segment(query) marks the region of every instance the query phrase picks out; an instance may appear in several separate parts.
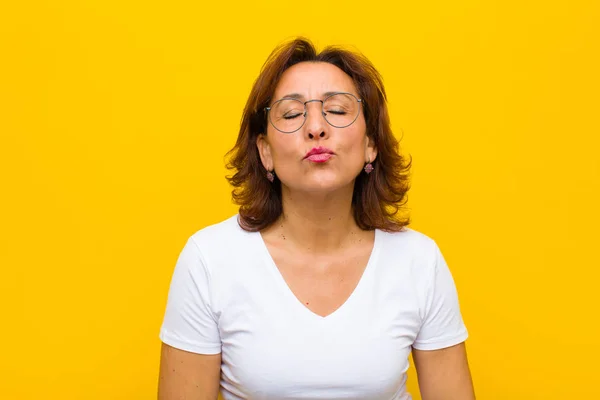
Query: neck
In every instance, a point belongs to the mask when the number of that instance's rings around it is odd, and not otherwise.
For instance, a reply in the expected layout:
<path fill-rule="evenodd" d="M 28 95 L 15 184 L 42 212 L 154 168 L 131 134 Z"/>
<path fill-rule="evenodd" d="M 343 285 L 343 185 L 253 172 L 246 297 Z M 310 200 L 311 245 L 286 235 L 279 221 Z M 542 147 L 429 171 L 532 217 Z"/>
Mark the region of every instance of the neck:
<path fill-rule="evenodd" d="M 351 184 L 348 188 L 344 188 L 332 193 L 322 194 L 293 192 L 282 186 L 282 195 L 283 213 L 274 227 L 286 239 L 302 250 L 313 253 L 324 253 L 337 250 L 359 238 L 360 229 L 357 225 L 352 214 L 352 196 L 353 188 Z"/>

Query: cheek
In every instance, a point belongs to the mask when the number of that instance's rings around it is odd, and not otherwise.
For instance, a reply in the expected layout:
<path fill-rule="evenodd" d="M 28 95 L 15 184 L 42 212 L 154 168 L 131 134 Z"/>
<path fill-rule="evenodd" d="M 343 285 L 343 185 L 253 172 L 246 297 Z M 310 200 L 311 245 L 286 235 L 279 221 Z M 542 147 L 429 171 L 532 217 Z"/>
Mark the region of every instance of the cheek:
<path fill-rule="evenodd" d="M 364 157 L 366 146 L 368 141 L 365 130 L 364 126 L 357 126 L 356 129 L 352 129 L 346 132 L 344 136 L 346 140 L 343 141 L 343 144 L 347 151 L 352 153 L 353 155 L 360 156 Z"/>
<path fill-rule="evenodd" d="M 296 135 L 288 135 L 277 132 L 275 133 L 269 133 L 270 135 L 271 152 L 273 159 L 280 162 L 284 162 L 292 158 L 296 158 L 298 150 L 300 144 L 296 142 L 298 141 Z"/>

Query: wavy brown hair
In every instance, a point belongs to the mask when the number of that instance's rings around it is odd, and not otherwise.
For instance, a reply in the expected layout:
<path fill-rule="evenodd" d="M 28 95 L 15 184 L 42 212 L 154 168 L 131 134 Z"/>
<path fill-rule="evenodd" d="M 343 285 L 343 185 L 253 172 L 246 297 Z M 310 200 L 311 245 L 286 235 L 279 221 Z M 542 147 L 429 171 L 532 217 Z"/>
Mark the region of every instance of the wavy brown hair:
<path fill-rule="evenodd" d="M 409 173 L 412 160 L 407 160 L 400 154 L 398 141 L 392 133 L 386 103 L 387 99 L 381 76 L 369 60 L 360 54 L 337 46 L 329 46 L 318 53 L 312 43 L 304 38 L 297 38 L 278 47 L 270 54 L 253 86 L 245 107 L 236 144 L 227 154 L 228 159 L 227 168 L 235 172 L 226 178 L 233 187 L 232 196 L 234 202 L 239 205 L 239 226 L 248 231 L 259 231 L 274 223 L 282 213 L 281 182 L 277 179 L 272 183 L 266 179 L 266 171 L 261 162 L 256 142 L 257 136 L 267 132 L 267 117 L 264 111 L 271 101 L 280 77 L 286 69 L 300 62 L 325 62 L 335 65 L 351 77 L 363 102 L 363 109 L 368 137 L 373 140 L 378 152 L 376 159 L 373 163 L 374 169 L 368 176 L 364 171 L 356 177 L 352 201 L 353 214 L 357 224 L 361 229 L 370 230 L 377 228 L 387 231 L 399 231 L 411 221 L 402 213 L 409 187 Z"/>

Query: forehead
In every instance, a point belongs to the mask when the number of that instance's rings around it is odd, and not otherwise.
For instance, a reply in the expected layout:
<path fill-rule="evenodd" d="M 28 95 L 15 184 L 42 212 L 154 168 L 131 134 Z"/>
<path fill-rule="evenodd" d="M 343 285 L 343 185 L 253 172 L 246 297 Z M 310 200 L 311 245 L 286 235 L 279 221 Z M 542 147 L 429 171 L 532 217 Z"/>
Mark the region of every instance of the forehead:
<path fill-rule="evenodd" d="M 353 94 L 358 95 L 356 87 L 351 77 L 335 65 L 325 62 L 301 62 L 287 69 L 282 75 L 276 87 L 274 95 L 275 99 L 291 94 L 298 94 L 307 99 L 318 98 L 328 92 L 349 92 Z"/>

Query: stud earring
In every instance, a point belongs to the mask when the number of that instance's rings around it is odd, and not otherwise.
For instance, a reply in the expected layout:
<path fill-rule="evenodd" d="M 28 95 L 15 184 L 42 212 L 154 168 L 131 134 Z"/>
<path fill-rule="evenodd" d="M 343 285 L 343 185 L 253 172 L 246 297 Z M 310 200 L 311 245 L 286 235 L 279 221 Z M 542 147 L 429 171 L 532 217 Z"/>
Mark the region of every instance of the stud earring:
<path fill-rule="evenodd" d="M 374 167 L 373 167 L 371 162 L 369 161 L 365 167 L 364 166 L 364 171 L 368 174 L 370 174 L 374 169 Z"/>
<path fill-rule="evenodd" d="M 274 172 L 270 171 L 267 171 L 267 172 L 266 176 L 268 180 L 272 183 L 274 180 L 274 176 L 275 178 Z"/>

